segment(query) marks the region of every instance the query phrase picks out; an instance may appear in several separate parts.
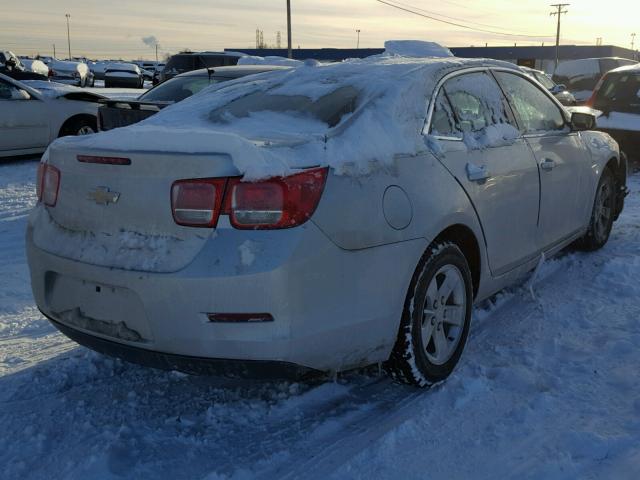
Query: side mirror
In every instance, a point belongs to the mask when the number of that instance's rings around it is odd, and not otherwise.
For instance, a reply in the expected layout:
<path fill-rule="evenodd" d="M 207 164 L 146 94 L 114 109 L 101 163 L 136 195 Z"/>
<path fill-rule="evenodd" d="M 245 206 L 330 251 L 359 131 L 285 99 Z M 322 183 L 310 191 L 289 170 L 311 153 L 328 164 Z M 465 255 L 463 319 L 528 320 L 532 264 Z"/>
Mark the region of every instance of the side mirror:
<path fill-rule="evenodd" d="M 581 112 L 573 112 L 571 115 L 571 124 L 572 130 L 577 131 L 582 131 L 591 130 L 595 129 L 596 125 L 596 116 L 592 114 Z"/>

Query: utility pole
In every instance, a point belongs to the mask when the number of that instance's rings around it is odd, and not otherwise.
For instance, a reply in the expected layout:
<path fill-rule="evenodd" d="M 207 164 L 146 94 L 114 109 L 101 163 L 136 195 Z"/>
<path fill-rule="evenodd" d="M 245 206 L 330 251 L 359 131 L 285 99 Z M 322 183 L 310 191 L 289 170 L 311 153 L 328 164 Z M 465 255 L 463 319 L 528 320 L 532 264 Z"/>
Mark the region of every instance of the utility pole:
<path fill-rule="evenodd" d="M 288 58 L 292 58 L 292 43 L 291 22 L 291 13 L 290 0 L 287 0 L 287 24 L 288 46 Z"/>
<path fill-rule="evenodd" d="M 68 14 L 65 14 L 67 24 L 68 42 L 68 57 L 70 61 L 71 59 L 70 38 L 70 34 L 69 25 L 70 14 L 66 13 Z"/>
<path fill-rule="evenodd" d="M 563 9 L 571 4 L 552 4 L 551 6 L 558 10 L 549 14 L 552 16 L 557 16 L 557 25 L 556 46 L 555 65 L 555 69 L 557 69 L 559 61 L 559 44 L 560 40 L 561 18 L 562 14 L 568 13 L 568 11 Z"/>
<path fill-rule="evenodd" d="M 636 33 L 632 33 L 631 36 L 631 49 L 633 52 L 635 45 L 635 41 Z"/>
<path fill-rule="evenodd" d="M 53 57 L 56 58 L 56 47 L 54 43 L 53 46 Z"/>
<path fill-rule="evenodd" d="M 360 29 L 356 29 L 357 37 L 357 47 L 355 48 L 359 49 L 359 39 L 361 30 Z"/>
<path fill-rule="evenodd" d="M 156 42 L 155 46 L 155 50 L 156 64 L 158 63 L 158 45 Z"/>

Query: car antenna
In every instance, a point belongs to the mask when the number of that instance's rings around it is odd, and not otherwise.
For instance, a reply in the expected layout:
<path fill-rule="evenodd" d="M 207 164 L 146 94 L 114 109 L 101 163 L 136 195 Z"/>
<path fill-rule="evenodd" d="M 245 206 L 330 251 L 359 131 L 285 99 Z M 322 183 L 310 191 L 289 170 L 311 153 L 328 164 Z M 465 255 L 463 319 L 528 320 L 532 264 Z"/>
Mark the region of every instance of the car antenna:
<path fill-rule="evenodd" d="M 214 68 L 206 67 L 208 75 L 209 83 L 211 83 L 211 80 L 212 76 L 215 72 Z"/>

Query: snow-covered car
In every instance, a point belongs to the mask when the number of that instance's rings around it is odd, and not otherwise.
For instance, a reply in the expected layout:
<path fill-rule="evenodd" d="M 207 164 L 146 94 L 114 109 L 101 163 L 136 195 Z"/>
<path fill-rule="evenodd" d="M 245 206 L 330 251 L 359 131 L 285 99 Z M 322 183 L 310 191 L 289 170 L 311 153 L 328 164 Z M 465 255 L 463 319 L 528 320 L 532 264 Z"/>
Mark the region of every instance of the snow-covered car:
<path fill-rule="evenodd" d="M 116 87 L 129 88 L 144 88 L 144 76 L 141 70 L 137 65 L 130 63 L 113 63 L 105 67 L 104 80 L 104 84 L 106 88 Z"/>
<path fill-rule="evenodd" d="M 552 77 L 554 82 L 564 85 L 572 93 L 576 100 L 577 104 L 583 104 L 588 100 L 592 93 L 594 88 L 603 75 L 610 70 L 623 66 L 636 64 L 637 62 L 629 59 L 614 57 L 605 57 L 603 58 L 590 58 L 565 61 L 559 64 Z"/>
<path fill-rule="evenodd" d="M 454 58 L 443 54 L 432 58 L 385 55 L 325 65 L 310 65 L 220 84 L 167 108 L 139 124 L 89 137 L 57 140 L 44 156 L 39 169 L 39 202 L 29 218 L 27 250 L 35 303 L 57 328 L 74 340 L 100 351 L 157 367 L 193 370 L 241 365 L 242 372 L 255 374 L 275 365 L 283 371 L 338 371 L 382 361 L 397 379 L 424 386 L 446 379 L 457 364 L 467 339 L 473 305 L 523 277 L 545 258 L 576 241 L 587 250 L 604 246 L 623 203 L 627 173 L 616 144 L 606 133 L 590 131 L 596 118 L 583 112 L 570 115 L 548 91 L 510 64 L 491 60 Z"/>
<path fill-rule="evenodd" d="M 33 72 L 48 78 L 50 73 L 50 69 L 45 63 L 37 59 L 21 58 L 21 62 L 24 66 L 27 71 Z"/>
<path fill-rule="evenodd" d="M 539 82 L 552 93 L 559 102 L 565 106 L 575 106 L 577 102 L 575 98 L 567 89 L 565 85 L 557 85 L 545 72 L 527 67 L 520 66 L 521 70 L 532 78 Z"/>
<path fill-rule="evenodd" d="M 25 67 L 20 58 L 10 51 L 0 51 L 0 73 L 17 80 L 48 80 L 48 74 L 35 72 Z"/>
<path fill-rule="evenodd" d="M 51 70 L 51 79 L 56 82 L 68 84 L 82 87 L 94 85 L 94 77 L 86 63 L 82 62 L 61 60 L 51 57 L 39 57 Z"/>
<path fill-rule="evenodd" d="M 213 69 L 202 69 L 184 73 L 170 79 L 150 89 L 135 100 L 111 99 L 103 100 L 98 112 L 98 129 L 104 131 L 131 125 L 151 116 L 167 106 L 185 99 L 195 94 L 210 85 L 247 76 L 285 68 L 286 67 L 263 65 L 259 66 L 254 65 L 250 66 L 238 66 L 220 67 Z"/>
<path fill-rule="evenodd" d="M 0 157 L 27 154 L 42 153 L 55 138 L 68 135 L 82 135 L 97 132 L 96 115 L 99 101 L 102 97 L 73 87 L 46 81 L 29 81 L 19 82 L 0 73 Z"/>
<path fill-rule="evenodd" d="M 626 153 L 628 160 L 640 166 L 640 64 L 632 66 L 620 67 L 605 74 L 596 87 L 586 105 L 602 113 L 597 119 L 597 128 L 611 135 L 619 144 L 622 151 Z"/>

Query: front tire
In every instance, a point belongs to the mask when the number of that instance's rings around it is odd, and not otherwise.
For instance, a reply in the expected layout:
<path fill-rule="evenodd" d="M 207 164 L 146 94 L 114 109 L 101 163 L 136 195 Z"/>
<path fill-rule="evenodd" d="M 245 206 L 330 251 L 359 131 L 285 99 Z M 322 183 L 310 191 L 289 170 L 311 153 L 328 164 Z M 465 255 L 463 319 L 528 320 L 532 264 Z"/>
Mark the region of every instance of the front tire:
<path fill-rule="evenodd" d="M 394 379 L 422 387 L 426 387 L 446 379 L 457 365 L 465 345 L 469 330 L 473 299 L 472 277 L 468 263 L 460 249 L 454 243 L 444 242 L 429 248 L 420 261 L 412 279 L 406 299 L 396 342 L 385 368 Z"/>
<path fill-rule="evenodd" d="M 612 171 L 607 167 L 603 172 L 599 181 L 594 202 L 589 227 L 586 234 L 577 242 L 577 247 L 587 251 L 591 251 L 599 249 L 607 243 L 611 232 L 616 212 L 616 182 Z"/>
<path fill-rule="evenodd" d="M 95 133 L 98 131 L 97 126 L 97 121 L 95 117 L 92 118 L 88 116 L 69 121 L 63 128 L 60 136 L 71 136 L 86 135 Z"/>

